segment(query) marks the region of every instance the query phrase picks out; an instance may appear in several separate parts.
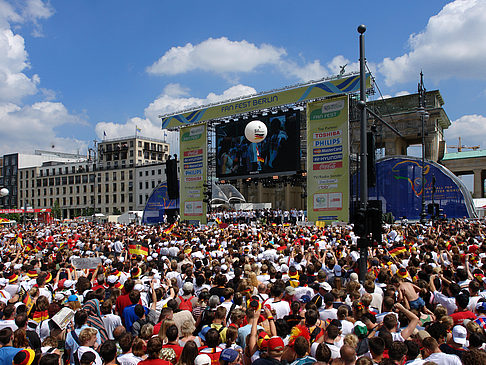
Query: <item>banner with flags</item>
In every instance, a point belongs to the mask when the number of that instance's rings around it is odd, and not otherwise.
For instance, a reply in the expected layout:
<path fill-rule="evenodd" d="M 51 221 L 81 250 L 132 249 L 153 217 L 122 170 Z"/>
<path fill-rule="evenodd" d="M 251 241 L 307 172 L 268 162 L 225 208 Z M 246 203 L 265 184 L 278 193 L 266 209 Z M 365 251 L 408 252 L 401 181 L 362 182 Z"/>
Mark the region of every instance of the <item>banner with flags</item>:
<path fill-rule="evenodd" d="M 129 244 L 128 249 L 129 249 L 129 253 L 133 255 L 138 255 L 147 256 L 148 254 L 148 245 L 140 243 L 131 243 L 133 244 Z"/>

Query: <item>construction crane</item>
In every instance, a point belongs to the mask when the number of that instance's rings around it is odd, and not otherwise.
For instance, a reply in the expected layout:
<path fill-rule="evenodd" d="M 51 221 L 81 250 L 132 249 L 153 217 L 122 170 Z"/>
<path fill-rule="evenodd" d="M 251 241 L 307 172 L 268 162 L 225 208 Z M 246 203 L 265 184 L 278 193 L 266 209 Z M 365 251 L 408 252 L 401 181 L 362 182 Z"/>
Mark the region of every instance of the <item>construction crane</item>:
<path fill-rule="evenodd" d="M 447 148 L 452 148 L 457 149 L 458 152 L 462 152 L 463 148 L 464 149 L 478 150 L 481 147 L 479 146 L 466 146 L 462 145 L 461 141 L 461 137 L 459 137 L 459 142 L 457 146 L 447 146 Z"/>

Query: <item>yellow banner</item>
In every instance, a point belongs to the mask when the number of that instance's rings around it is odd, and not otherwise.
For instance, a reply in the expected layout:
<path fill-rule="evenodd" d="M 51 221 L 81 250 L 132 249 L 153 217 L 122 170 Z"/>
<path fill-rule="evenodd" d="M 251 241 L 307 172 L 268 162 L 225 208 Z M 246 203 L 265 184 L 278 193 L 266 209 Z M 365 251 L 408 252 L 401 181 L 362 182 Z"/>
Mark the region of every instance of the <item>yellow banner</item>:
<path fill-rule="evenodd" d="M 189 112 L 179 114 L 167 115 L 162 117 L 162 128 L 171 128 L 229 116 L 258 110 L 268 108 L 291 104 L 304 101 L 335 95 L 352 93 L 359 90 L 360 78 L 359 74 L 347 77 L 329 81 L 325 81 L 281 91 L 273 93 L 269 93 L 253 97 L 245 98 L 236 101 L 194 110 Z M 366 73 L 366 89 L 371 87 L 370 75 Z"/>
<path fill-rule="evenodd" d="M 318 222 L 349 221 L 349 128 L 348 95 L 323 101 L 309 103 L 307 107 L 307 213 L 309 221 Z"/>

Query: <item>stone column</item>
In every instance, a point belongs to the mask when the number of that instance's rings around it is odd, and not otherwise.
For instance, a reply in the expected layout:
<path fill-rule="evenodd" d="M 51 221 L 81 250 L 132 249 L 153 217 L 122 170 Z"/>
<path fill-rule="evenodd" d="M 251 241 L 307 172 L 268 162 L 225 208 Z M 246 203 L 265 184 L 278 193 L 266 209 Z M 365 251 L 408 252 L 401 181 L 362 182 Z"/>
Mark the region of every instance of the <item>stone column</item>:
<path fill-rule="evenodd" d="M 475 169 L 474 171 L 473 169 L 474 177 L 474 183 L 473 198 L 483 198 L 484 194 L 482 173 L 482 169 Z"/>

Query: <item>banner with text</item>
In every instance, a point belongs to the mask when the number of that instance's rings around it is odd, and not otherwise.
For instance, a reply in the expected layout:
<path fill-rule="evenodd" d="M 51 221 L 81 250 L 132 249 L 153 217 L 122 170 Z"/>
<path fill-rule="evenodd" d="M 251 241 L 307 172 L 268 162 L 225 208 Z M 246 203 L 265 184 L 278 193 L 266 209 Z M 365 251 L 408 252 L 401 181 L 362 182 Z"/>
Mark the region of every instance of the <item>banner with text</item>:
<path fill-rule="evenodd" d="M 180 129 L 180 206 L 181 220 L 197 220 L 205 224 L 207 220 L 206 216 L 207 204 L 203 202 L 204 196 L 204 184 L 207 178 L 207 124 L 198 124 L 200 125 L 184 127 Z"/>
<path fill-rule="evenodd" d="M 349 126 L 348 97 L 344 96 L 328 100 L 309 103 L 307 107 L 307 209 L 308 220 L 316 222 L 321 221 L 329 222 L 340 221 L 349 222 Z"/>
<path fill-rule="evenodd" d="M 178 114 L 166 115 L 162 116 L 162 128 L 171 128 L 229 116 L 258 110 L 268 108 L 297 103 L 334 95 L 351 93 L 359 91 L 360 81 L 360 75 L 353 75 L 351 76 L 328 81 L 321 81 L 312 84 L 272 93 L 268 93 L 252 97 L 245 98 L 235 101 L 220 104 L 213 106 L 204 107 L 187 112 Z M 365 81 L 366 88 L 371 88 L 370 74 L 366 74 Z"/>

